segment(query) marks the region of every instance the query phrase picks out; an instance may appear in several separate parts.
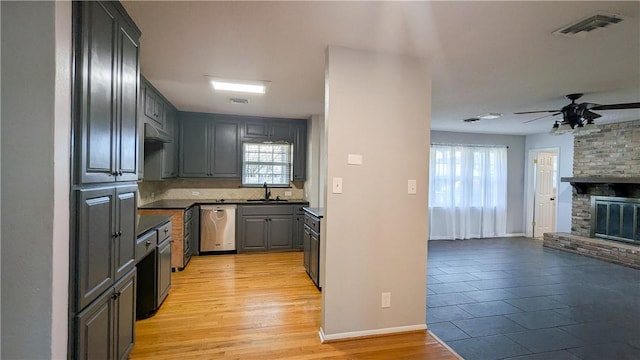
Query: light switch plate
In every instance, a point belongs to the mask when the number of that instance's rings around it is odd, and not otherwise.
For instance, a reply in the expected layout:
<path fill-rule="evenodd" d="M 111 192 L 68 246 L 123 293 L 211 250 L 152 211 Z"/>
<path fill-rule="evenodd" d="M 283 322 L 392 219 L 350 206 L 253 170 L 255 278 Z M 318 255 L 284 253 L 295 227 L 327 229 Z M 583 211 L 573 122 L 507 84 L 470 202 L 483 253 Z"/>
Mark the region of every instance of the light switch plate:
<path fill-rule="evenodd" d="M 412 179 L 409 179 L 411 180 L 408 180 L 408 194 L 417 194 L 417 184 L 416 180 Z"/>
<path fill-rule="evenodd" d="M 361 165 L 363 160 L 363 159 L 362 155 L 358 154 L 348 154 L 348 161 L 347 163 L 351 165 Z"/>
<path fill-rule="evenodd" d="M 384 308 L 390 308 L 391 306 L 391 293 L 389 292 L 383 292 L 381 295 L 381 307 Z"/>
<path fill-rule="evenodd" d="M 336 194 L 340 194 L 343 192 L 342 185 L 342 178 L 338 177 L 334 177 L 333 179 L 332 188 L 332 193 Z"/>

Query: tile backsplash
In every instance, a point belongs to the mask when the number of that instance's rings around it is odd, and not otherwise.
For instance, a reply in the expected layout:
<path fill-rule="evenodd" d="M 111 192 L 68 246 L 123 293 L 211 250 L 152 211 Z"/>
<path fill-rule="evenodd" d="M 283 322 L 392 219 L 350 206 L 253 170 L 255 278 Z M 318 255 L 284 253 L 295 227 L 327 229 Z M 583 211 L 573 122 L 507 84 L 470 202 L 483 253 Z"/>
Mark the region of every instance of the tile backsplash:
<path fill-rule="evenodd" d="M 138 205 L 140 206 L 154 201 L 168 199 L 255 199 L 264 197 L 264 188 L 251 188 L 241 187 L 241 180 L 235 180 L 190 179 L 172 179 L 161 181 L 142 181 L 138 183 L 139 189 Z M 272 198 L 279 196 L 283 199 L 304 199 L 304 182 L 292 182 L 290 188 L 270 188 Z M 285 191 L 291 191 L 291 196 L 285 196 Z"/>

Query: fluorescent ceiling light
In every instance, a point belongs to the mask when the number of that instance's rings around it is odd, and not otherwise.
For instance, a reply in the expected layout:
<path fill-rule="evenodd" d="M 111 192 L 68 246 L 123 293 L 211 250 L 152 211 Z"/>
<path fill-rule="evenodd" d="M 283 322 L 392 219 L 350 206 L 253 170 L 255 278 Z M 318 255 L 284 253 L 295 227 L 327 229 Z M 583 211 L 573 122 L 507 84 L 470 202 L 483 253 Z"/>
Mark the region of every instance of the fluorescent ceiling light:
<path fill-rule="evenodd" d="M 216 91 L 224 91 L 239 92 L 257 94 L 265 94 L 270 83 L 269 81 L 251 81 L 235 80 L 216 78 L 210 78 L 211 83 Z"/>
<path fill-rule="evenodd" d="M 501 117 L 504 115 L 500 113 L 489 113 L 482 115 L 478 116 L 478 118 L 486 120 L 496 119 Z"/>

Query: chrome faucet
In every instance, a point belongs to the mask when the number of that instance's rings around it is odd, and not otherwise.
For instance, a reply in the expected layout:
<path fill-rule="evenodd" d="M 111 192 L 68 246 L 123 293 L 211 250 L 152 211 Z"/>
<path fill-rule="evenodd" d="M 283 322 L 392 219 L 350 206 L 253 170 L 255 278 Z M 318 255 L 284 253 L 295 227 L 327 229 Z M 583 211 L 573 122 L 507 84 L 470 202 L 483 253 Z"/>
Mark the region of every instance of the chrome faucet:
<path fill-rule="evenodd" d="M 267 182 L 264 182 L 263 186 L 265 190 L 265 194 L 264 198 L 265 200 L 269 200 L 271 195 L 271 191 L 270 193 Z"/>

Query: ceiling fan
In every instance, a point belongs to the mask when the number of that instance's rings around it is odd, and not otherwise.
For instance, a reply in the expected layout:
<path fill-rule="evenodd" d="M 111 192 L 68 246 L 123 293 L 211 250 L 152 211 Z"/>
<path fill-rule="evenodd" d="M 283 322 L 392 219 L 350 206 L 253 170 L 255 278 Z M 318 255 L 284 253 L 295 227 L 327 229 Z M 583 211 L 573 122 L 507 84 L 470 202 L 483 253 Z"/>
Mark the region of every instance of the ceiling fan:
<path fill-rule="evenodd" d="M 550 116 L 563 115 L 563 120 L 554 122 L 553 130 L 557 129 L 561 126 L 569 127 L 571 129 L 584 127 L 586 125 L 594 125 L 593 120 L 603 116 L 592 111 L 607 110 L 632 109 L 640 108 L 640 102 L 602 105 L 591 103 L 576 103 L 576 101 L 584 95 L 579 93 L 565 95 L 567 99 L 571 100 L 571 103 L 558 110 L 547 110 L 520 112 L 513 113 L 515 114 L 550 113 L 550 114 L 523 122 L 528 123 L 534 121 Z"/>

